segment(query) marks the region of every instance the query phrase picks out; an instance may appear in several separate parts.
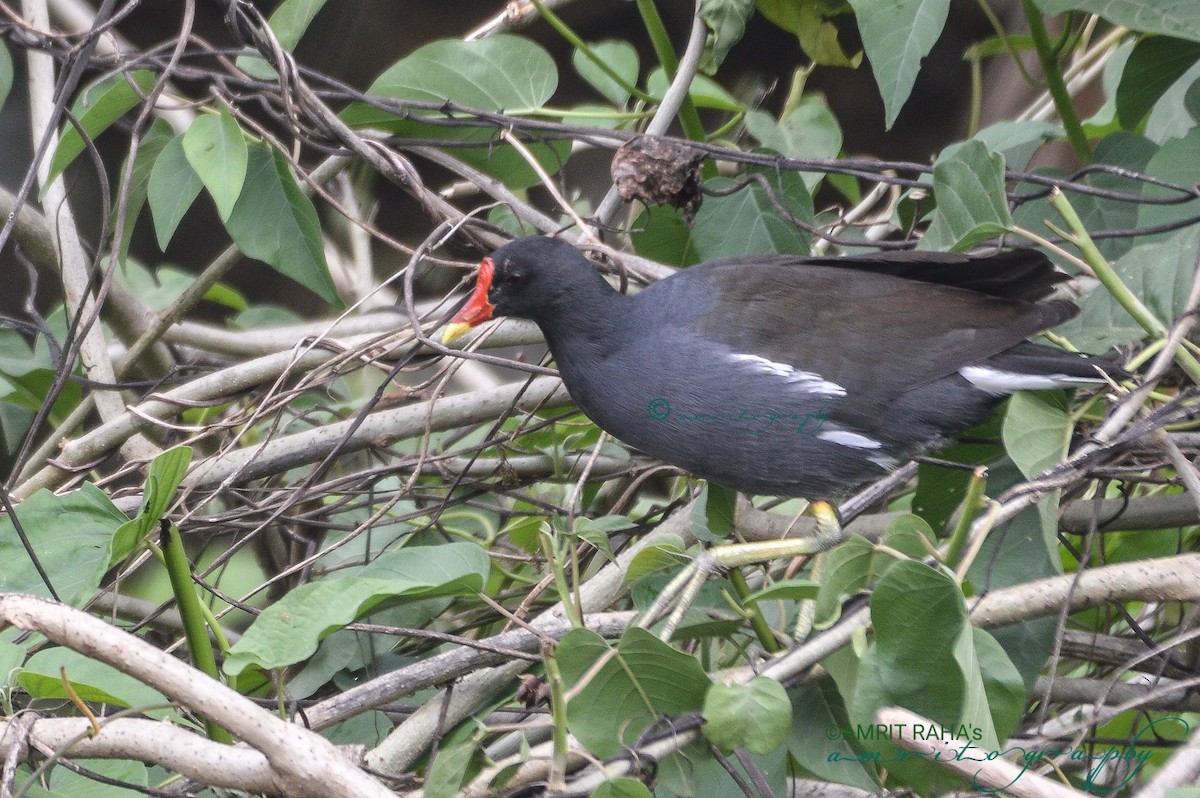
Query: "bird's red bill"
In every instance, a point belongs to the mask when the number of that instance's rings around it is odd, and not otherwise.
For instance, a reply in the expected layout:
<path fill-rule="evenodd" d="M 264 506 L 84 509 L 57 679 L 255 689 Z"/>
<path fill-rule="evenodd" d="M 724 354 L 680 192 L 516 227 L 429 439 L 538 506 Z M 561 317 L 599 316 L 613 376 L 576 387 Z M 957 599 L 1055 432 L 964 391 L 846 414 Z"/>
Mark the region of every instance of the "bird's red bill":
<path fill-rule="evenodd" d="M 448 343 L 460 337 L 473 327 L 491 318 L 494 306 L 487 300 L 494 273 L 494 263 L 491 258 L 484 258 L 481 262 L 475 288 L 467 302 L 451 320 L 443 335 L 443 343 Z"/>

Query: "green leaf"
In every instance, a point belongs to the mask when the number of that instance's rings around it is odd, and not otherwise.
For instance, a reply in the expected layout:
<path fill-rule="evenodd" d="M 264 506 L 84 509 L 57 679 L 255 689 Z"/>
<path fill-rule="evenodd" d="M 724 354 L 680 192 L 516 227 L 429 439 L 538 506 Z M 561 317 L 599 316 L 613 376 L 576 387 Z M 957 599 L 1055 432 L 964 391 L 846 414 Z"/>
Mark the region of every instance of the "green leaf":
<path fill-rule="evenodd" d="M 318 12 L 324 7 L 326 0 L 284 0 L 272 13 L 269 19 L 269 24 L 277 39 L 284 48 L 290 51 L 294 49 Z"/>
<path fill-rule="evenodd" d="M 223 107 L 218 115 L 205 114 L 196 119 L 183 137 L 183 148 L 188 161 L 208 190 L 217 206 L 219 215 L 223 222 L 228 222 L 245 180 L 248 160 L 248 150 L 245 137 L 237 122 Z"/>
<path fill-rule="evenodd" d="M 1200 238 L 1200 230 L 1193 228 L 1178 231 L 1165 241 L 1135 247 L 1114 264 L 1114 270 L 1128 288 L 1161 320 L 1168 323 L 1184 311 Z M 1147 334 L 1120 305 L 1103 286 L 1097 286 L 1079 300 L 1080 314 L 1054 330 L 1085 352 L 1102 352 L 1110 347 L 1142 340 Z"/>
<path fill-rule="evenodd" d="M 796 720 L 791 726 L 787 742 L 788 751 L 803 768 L 825 780 L 852 786 L 873 794 L 879 790 L 879 783 L 873 772 L 857 759 L 858 752 L 851 746 L 844 731 L 850 724 L 840 697 L 830 678 L 815 684 L 804 684 L 790 691 L 792 702 L 792 715 Z"/>
<path fill-rule="evenodd" d="M 666 798 L 745 798 L 750 794 L 766 796 L 785 796 L 810 793 L 793 792 L 787 777 L 791 771 L 786 750 L 782 745 L 766 756 L 751 753 L 720 759 L 712 755 L 712 745 L 702 738 L 656 763 L 655 771 L 654 794 Z"/>
<path fill-rule="evenodd" d="M 754 0 L 701 0 L 697 14 L 707 24 L 709 31 L 704 54 L 701 61 L 701 69 L 708 74 L 714 74 L 726 57 L 731 49 L 744 35 L 747 20 L 754 13 L 755 5 Z"/>
<path fill-rule="evenodd" d="M 1091 187 L 1137 196 L 1143 191 L 1145 184 L 1124 175 L 1132 172 L 1143 173 L 1159 147 L 1146 138 L 1116 129 L 1098 142 L 1093 153 L 1093 164 L 1120 167 L 1111 171 L 1097 171 L 1082 176 L 1079 181 Z M 1066 195 L 1087 230 L 1119 230 L 1137 227 L 1138 222 L 1138 203 L 1066 190 Z M 1014 225 L 1028 229 L 1043 229 L 1047 220 L 1056 221 L 1061 218 L 1046 198 L 1023 202 L 1013 213 Z M 1106 258 L 1116 260 L 1125 254 L 1137 243 L 1145 243 L 1145 240 L 1127 236 L 1096 239 L 1095 243 Z M 1059 265 L 1067 271 L 1074 271 L 1074 265 L 1060 260 Z M 1058 173 L 1041 170 L 1043 174 L 1066 177 Z"/>
<path fill-rule="evenodd" d="M 14 75 L 12 58 L 6 46 L 0 42 L 0 108 L 4 105 L 12 86 Z"/>
<path fill-rule="evenodd" d="M 524 38 L 503 34 L 471 42 L 455 39 L 437 40 L 421 47 L 389 68 L 372 83 L 366 93 L 391 98 L 439 103 L 450 101 L 472 108 L 516 114 L 540 109 L 552 96 L 557 86 L 557 72 L 553 59 L 542 47 Z M 348 125 L 371 126 L 397 121 L 396 115 L 361 103 L 354 103 L 342 115 Z"/>
<path fill-rule="evenodd" d="M 145 788 L 149 785 L 148 768 L 143 763 L 129 760 L 114 760 L 73 758 L 71 762 L 87 772 L 74 772 L 64 767 L 56 767 L 45 777 L 50 789 L 45 789 L 42 783 L 22 784 L 24 798 L 134 798 L 148 793 L 147 788 L 140 791 L 132 789 L 138 786 Z M 108 779 L 111 783 L 101 783 L 93 774 L 99 774 L 100 778 Z M 130 787 L 118 786 L 123 784 L 131 785 Z"/>
<path fill-rule="evenodd" d="M 644 729 L 663 715 L 676 715 L 700 709 L 710 682 L 699 662 L 693 657 L 678 651 L 643 629 L 630 628 L 613 648 L 596 633 L 582 629 L 570 631 L 557 646 L 555 656 L 571 697 L 567 709 L 569 730 L 594 755 L 604 758 L 615 756 L 635 741 Z"/>
<path fill-rule="evenodd" d="M 735 527 L 735 521 L 737 497 L 737 492 L 728 488 L 710 483 L 706 486 L 705 503 L 705 518 L 708 531 L 715 536 L 723 537 L 733 534 Z"/>
<path fill-rule="evenodd" d="M 1062 391 L 1018 392 L 1012 396 L 1002 428 L 1003 439 L 1008 454 L 1027 478 L 1033 478 L 1063 460 L 1067 453 L 1073 429 L 1069 410 Z"/>
<path fill-rule="evenodd" d="M 1007 56 L 1011 50 L 1021 53 L 1034 51 L 1036 46 L 1031 35 L 1027 33 L 1023 34 L 1005 30 L 1004 35 L 997 35 L 986 38 L 970 46 L 964 54 L 964 59 L 971 57 L 977 57 L 983 59 L 999 56 Z"/>
<path fill-rule="evenodd" d="M 936 536 L 927 521 L 919 515 L 913 514 L 900 515 L 890 522 L 885 532 L 882 543 L 887 547 L 917 559 L 927 556 Z"/>
<path fill-rule="evenodd" d="M 689 94 L 694 102 L 699 107 L 726 111 L 732 113 L 743 111 L 746 107 L 735 98 L 719 84 L 705 75 L 696 74 L 689 87 Z M 660 67 L 653 70 L 647 78 L 647 93 L 660 98 L 664 95 L 670 84 L 663 69 Z"/>
<path fill-rule="evenodd" d="M 1145 123 L 1144 134 L 1148 139 L 1160 144 L 1165 144 L 1171 140 L 1185 137 L 1195 128 L 1200 116 L 1200 61 L 1197 61 L 1182 77 L 1166 90 L 1155 105 Z"/>
<path fill-rule="evenodd" d="M 1167 90 L 1200 58 L 1200 42 L 1189 41 L 1166 36 L 1152 36 L 1139 40 L 1126 63 L 1116 95 L 1117 113 L 1123 127 L 1128 130 L 1135 129 Z"/>
<path fill-rule="evenodd" d="M 748 131 L 764 147 L 789 157 L 819 159 L 836 157 L 842 148 L 843 138 L 839 124 L 822 96 L 806 96 L 782 119 L 777 121 L 769 113 L 762 111 L 751 111 L 746 114 L 745 123 Z M 812 191 L 824 176 L 820 172 L 802 172 L 802 176 L 808 189 Z"/>
<path fill-rule="evenodd" d="M 884 574 L 873 592 L 870 603 L 875 640 L 863 658 L 850 716 L 857 723 L 870 723 L 876 711 L 883 706 L 904 706 L 940 724 L 954 724 L 960 719 L 966 685 L 962 669 L 953 653 L 966 625 L 966 609 L 961 590 L 946 573 L 914 561 L 895 562 Z"/>
<path fill-rule="evenodd" d="M 4 447 L 3 452 L 11 456 L 15 454 L 33 422 L 35 412 L 31 409 L 12 404 L 4 400 L 0 405 L 0 438 L 3 442 Z M 0 377 L 0 394 L 7 388 L 7 381 Z"/>
<path fill-rule="evenodd" d="M 1139 203 L 1067 191 L 1066 195 L 1079 216 L 1085 228 L 1089 230 L 1117 230 L 1137 227 Z M 1118 129 L 1104 138 L 1095 146 L 1092 163 L 1116 166 L 1131 172 L 1143 172 L 1159 149 L 1154 142 Z M 1136 195 L 1142 192 L 1145 184 L 1122 175 L 1118 169 L 1114 172 L 1099 171 L 1083 176 L 1082 181 L 1089 186 Z M 1121 236 L 1115 238 L 1095 240 L 1096 245 L 1108 260 L 1116 260 L 1128 252 L 1136 243 L 1144 243 L 1137 238 Z M 1042 200 L 1021 211 L 1036 214 L 1036 226 L 1042 226 L 1044 218 L 1058 218 L 1057 211 L 1050 209 L 1048 200 Z M 1030 219 L 1023 214 L 1016 219 Z"/>
<path fill-rule="evenodd" d="M 129 245 L 135 229 L 138 217 L 146 202 L 150 178 L 153 167 L 164 149 L 174 137 L 173 129 L 164 119 L 155 118 L 139 143 L 137 154 L 132 171 L 126 203 L 126 215 L 119 254 L 120 261 L 124 266 L 128 253 Z M 112 209 L 111 228 L 115 230 L 118 207 Z"/>
<path fill-rule="evenodd" d="M 269 670 L 302 661 L 314 653 L 320 640 L 332 631 L 363 616 L 383 603 L 476 593 L 482 589 L 488 576 L 489 562 L 486 552 L 474 543 L 457 542 L 437 546 L 411 547 L 392 550 L 360 569 L 356 575 L 322 580 L 297 587 L 264 611 L 231 650 L 223 668 L 228 675 L 237 676 L 253 665 Z"/>
<path fill-rule="evenodd" d="M 180 222 L 203 188 L 203 182 L 188 162 L 183 145 L 183 135 L 176 137 L 163 146 L 151 169 L 147 189 L 147 196 L 152 213 L 159 248 L 165 251 Z"/>
<path fill-rule="evenodd" d="M 18 676 L 18 681 L 30 694 L 31 698 L 61 700 L 70 698 L 63 687 L 60 668 L 64 668 L 73 689 L 84 701 L 111 704 L 123 707 L 136 707 L 170 703 L 161 693 L 138 680 L 109 665 L 64 647 L 53 647 L 33 653 Z M 167 708 L 146 711 L 154 717 L 161 718 L 175 715 L 175 711 Z"/>
<path fill-rule="evenodd" d="M 631 561 L 625 576 L 625 583 L 629 584 L 647 575 L 677 567 L 688 562 L 690 558 L 684 554 L 685 549 L 681 536 L 670 534 L 666 534 L 650 545 L 638 552 Z"/>
<path fill-rule="evenodd" d="M 0 681 L 0 686 L 7 690 L 15 685 L 15 675 L 31 652 L 45 643 L 44 638 L 38 635 L 26 635 L 23 631 L 11 625 L 0 631 L 0 674 L 4 674 Z"/>
<path fill-rule="evenodd" d="M 126 261 L 123 273 L 118 274 L 118 279 L 132 291 L 136 293 L 148 307 L 158 310 L 164 309 L 181 296 L 195 281 L 195 274 L 176 267 L 161 266 L 152 273 L 136 261 Z M 245 311 L 248 306 L 246 299 L 234 289 L 223 283 L 216 283 L 205 292 L 203 299 L 236 311 Z"/>
<path fill-rule="evenodd" d="M 984 143 L 987 149 L 1002 154 L 1006 162 L 1014 168 L 1023 168 L 1036 151 L 1045 143 L 1063 138 L 1064 132 L 1061 125 L 1038 120 L 1025 120 L 1021 121 L 1001 120 L 977 132 L 974 138 Z"/>
<path fill-rule="evenodd" d="M 1004 650 L 992 635 L 985 630 L 971 627 L 976 660 L 986 696 L 987 707 L 998 739 L 1005 740 L 1015 731 L 1024 711 L 1027 701 L 1027 694 L 1022 676 Z M 968 710 L 963 715 L 964 721 L 979 716 Z"/>
<path fill-rule="evenodd" d="M 228 324 L 231 329 L 251 330 L 276 328 L 298 324 L 304 320 L 292 310 L 269 304 L 255 304 L 229 320 Z"/>
<path fill-rule="evenodd" d="M 677 266 L 688 266 L 702 261 L 691 238 L 691 229 L 684 221 L 679 211 L 665 206 L 655 206 L 645 210 L 634 223 L 630 238 L 636 252 L 642 256 L 666 264 Z"/>
<path fill-rule="evenodd" d="M 94 139 L 106 130 L 126 113 L 141 103 L 144 95 L 151 91 L 156 81 L 156 76 L 149 71 L 137 70 L 111 76 L 84 90 L 72 105 L 72 113 L 89 138 Z M 73 124 L 67 123 L 50 162 L 49 173 L 42 186 L 49 185 L 85 148 L 85 141 Z"/>
<path fill-rule="evenodd" d="M 891 128 L 910 94 L 922 61 L 940 36 L 948 15 L 949 0 L 848 0 L 854 11 L 863 44 L 884 103 L 886 128 Z"/>
<path fill-rule="evenodd" d="M 808 232 L 786 221 L 774 206 L 763 187 L 755 183 L 728 196 L 706 198 L 696 217 L 691 233 L 692 242 L 702 260 L 763 253 L 808 254 L 810 250 L 810 236 Z M 812 221 L 811 198 L 801 176 L 792 171 L 766 177 L 779 202 L 792 214 L 802 221 Z M 705 184 L 712 188 L 727 188 L 736 182 L 728 178 L 716 178 Z"/>
<path fill-rule="evenodd" d="M 138 516 L 122 525 L 112 537 L 109 568 L 124 560 L 157 527 L 160 520 L 165 516 L 173 501 L 177 489 L 187 471 L 193 452 L 191 447 L 177 446 L 160 454 L 152 461 L 145 484 L 142 508 Z"/>
<path fill-rule="evenodd" d="M 0 329 L 0 376 L 0 399 L 6 407 L 17 408 L 10 420 L 18 424 L 25 415 L 22 410 L 34 411 L 43 405 L 56 378 L 58 351 L 52 354 L 44 335 L 37 338 L 34 347 L 30 347 L 20 334 L 10 329 Z M 57 422 L 65 418 L 79 403 L 82 393 L 79 383 L 70 380 L 64 386 L 51 411 L 51 419 Z M 28 426 L 21 424 L 19 433 L 9 440 L 10 444 L 18 444 Z M 56 317 L 61 319 L 61 313 L 56 313 Z"/>
<path fill-rule="evenodd" d="M 174 498 L 175 491 L 181 483 L 188 469 L 193 451 L 190 446 L 177 446 L 158 455 L 150 465 L 149 476 L 158 481 L 158 492 L 153 498 L 147 497 L 147 511 L 160 517 L 166 514 Z"/>
<path fill-rule="evenodd" d="M 496 35 L 479 41 L 441 40 L 423 46 L 389 68 L 371 86 L 367 93 L 396 99 L 440 103 L 451 102 L 468 107 L 519 115 L 541 109 L 553 94 L 559 81 L 554 61 L 544 49 L 529 40 L 509 35 Z M 511 189 L 525 188 L 540 181 L 536 172 L 513 147 L 496 143 L 496 131 L 486 128 L 449 127 L 421 122 L 423 116 L 444 117 L 443 111 L 414 111 L 404 117 L 363 103 L 352 103 L 341 115 L 348 125 L 381 127 L 405 136 L 461 141 L 475 146 L 446 147 L 447 153 L 503 181 Z M 540 166 L 551 173 L 557 172 L 570 156 L 570 141 L 527 144 Z"/>
<path fill-rule="evenodd" d="M 859 51 L 852 56 L 847 55 L 838 40 L 839 32 L 837 25 L 829 20 L 844 13 L 840 4 L 832 6 L 819 0 L 757 0 L 758 11 L 777 26 L 796 35 L 805 54 L 815 63 L 827 66 L 858 68 L 863 54 Z"/>
<path fill-rule="evenodd" d="M 1186 136 L 1167 140 L 1154 155 L 1146 166 L 1146 173 L 1182 186 L 1190 186 L 1200 182 L 1200 159 L 1195 157 L 1200 148 L 1200 126 L 1190 130 Z M 1195 214 L 1195 200 L 1186 203 L 1170 205 L 1142 203 L 1139 208 L 1138 226 L 1148 226 L 1175 222 Z M 1172 192 L 1157 186 L 1149 185 L 1144 188 L 1144 194 L 1149 197 L 1179 197 L 1179 192 Z M 1152 237 L 1161 240 L 1169 237 L 1174 233 L 1165 233 Z M 1142 236 L 1140 241 L 1153 240 L 1148 236 Z"/>
<path fill-rule="evenodd" d="M 341 304 L 325 260 L 318 216 L 312 202 L 300 191 L 283 155 L 265 147 L 250 147 L 244 187 L 225 226 L 239 249 L 247 256 L 263 261 L 335 306 Z"/>
<path fill-rule="evenodd" d="M 636 85 L 639 73 L 639 59 L 635 48 L 627 42 L 618 40 L 607 40 L 589 45 L 594 54 L 607 65 L 629 85 Z M 629 100 L 630 93 L 603 71 L 580 50 L 576 50 L 572 57 L 572 64 L 580 76 L 603 96 L 615 105 L 622 106 Z"/>
<path fill-rule="evenodd" d="M 815 599 L 820 592 L 820 584 L 811 580 L 800 578 L 793 578 L 773 583 L 767 587 L 752 593 L 745 598 L 744 603 L 781 599 L 792 600 L 798 600 Z"/>
<path fill-rule="evenodd" d="M 867 540 L 852 536 L 846 542 L 824 555 L 825 559 L 820 589 L 814 612 L 815 627 L 819 629 L 837 618 L 840 611 L 843 598 L 857 592 L 873 580 L 880 568 L 879 557 L 883 557 L 886 564 L 893 562 L 895 558 L 881 553 Z"/>
<path fill-rule="evenodd" d="M 1167 35 L 1200 41 L 1200 6 L 1192 0 L 1034 0 L 1035 5 L 1048 15 L 1060 14 L 1073 9 L 1099 15 L 1116 25 L 1125 26 L 1137 31 Z"/>
<path fill-rule="evenodd" d="M 277 40 L 284 49 L 290 52 L 295 48 L 317 14 L 325 6 L 326 0 L 284 0 L 271 14 L 268 23 Z M 253 77 L 263 80 L 273 80 L 276 76 L 275 70 L 259 55 L 253 51 L 248 51 L 245 55 L 239 56 L 236 61 L 237 67 Z"/>
<path fill-rule="evenodd" d="M 520 237 L 536 235 L 538 231 L 534 226 L 523 220 L 507 205 L 503 205 L 492 208 L 488 213 L 487 218 L 489 223 L 496 226 L 513 237 Z"/>
<path fill-rule="evenodd" d="M 575 533 L 579 535 L 597 533 L 609 535 L 619 532 L 630 530 L 638 525 L 627 516 L 617 515 L 610 515 L 592 519 L 585 518 L 577 519 Z"/>
<path fill-rule="evenodd" d="M 975 595 L 1062 574 L 1062 561 L 1057 542 L 1052 498 L 1047 498 L 989 534 L 968 570 L 967 577 Z M 1022 676 L 1027 689 L 1032 689 L 1057 638 L 1056 618 L 1031 620 L 991 630 L 991 634 L 1000 644 Z M 1027 481 L 1024 476 L 1008 458 L 990 467 L 988 489 L 994 495 L 1000 495 L 1013 486 Z"/>
<path fill-rule="evenodd" d="M 86 482 L 81 488 L 63 495 L 55 495 L 44 488 L 16 506 L 17 516 L 31 544 L 61 599 L 67 604 L 79 607 L 92 598 L 108 568 L 108 551 L 111 538 L 117 529 L 129 519 L 112 504 L 105 492 Z M 0 519 L 0 592 L 18 592 L 44 596 L 50 596 L 18 537 L 11 518 L 6 515 Z"/>
<path fill-rule="evenodd" d="M 1185 90 L 1185 109 L 1194 122 L 1200 122 L 1200 79 L 1198 79 Z"/>
<path fill-rule="evenodd" d="M 772 751 L 787 739 L 792 717 L 792 707 L 785 690 L 778 681 L 759 675 L 747 683 L 730 685 L 714 683 L 705 697 L 703 715 L 706 722 L 702 728 L 705 737 L 722 750 L 728 752 L 736 748 L 744 748 L 754 753 L 765 754 Z"/>
<path fill-rule="evenodd" d="M 1001 413 L 994 413 L 986 423 L 967 431 L 960 438 L 972 442 L 955 444 L 938 452 L 938 459 L 972 466 L 968 469 L 944 467 L 924 462 L 918 468 L 918 484 L 911 508 L 933 529 L 945 530 L 949 520 L 959 507 L 971 480 L 974 466 L 992 463 L 1005 455 L 1000 441 Z M 994 488 L 993 480 L 989 480 L 989 486 Z"/>
<path fill-rule="evenodd" d="M 954 656 L 960 667 L 963 674 L 965 688 L 962 706 L 957 720 L 961 722 L 969 722 L 974 736 L 979 738 L 971 741 L 986 750 L 998 750 L 1000 743 L 992 718 L 977 655 L 975 630 L 967 623 L 960 634 L 954 648 Z M 1014 677 L 1019 685 L 1023 697 L 1023 685 L 1011 664 L 1007 676 Z M 998 643 L 994 648 L 999 649 Z"/>
<path fill-rule="evenodd" d="M 463 148 L 442 144 L 447 154 L 503 182 L 511 190 L 523 189 L 539 183 L 541 178 L 528 162 L 525 155 L 510 145 L 496 143 L 496 131 L 486 128 L 452 128 L 423 125 L 419 127 L 410 126 L 399 132 L 415 137 L 429 136 L 446 141 L 460 141 L 464 143 Z M 525 145 L 528 152 L 547 174 L 553 175 L 561 169 L 571 156 L 571 145 L 569 141 L 561 140 L 544 143 L 530 142 Z"/>
<path fill-rule="evenodd" d="M 901 517 L 896 520 L 885 534 L 883 542 L 887 548 L 879 548 L 863 538 L 852 537 L 840 546 L 825 554 L 824 570 L 814 614 L 816 628 L 822 628 L 837 618 L 842 600 L 870 585 L 899 559 L 894 552 L 916 557 L 925 556 L 928 547 L 917 538 L 933 536 L 925 523 L 916 517 Z"/>
<path fill-rule="evenodd" d="M 341 629 L 333 632 L 320 641 L 316 652 L 304 662 L 290 671 L 288 675 L 288 692 L 296 701 L 309 697 L 326 686 L 343 671 L 353 671 L 361 667 L 361 655 L 363 646 L 372 647 L 377 636 L 363 634 L 347 629 Z M 257 675 L 254 671 L 249 676 Z"/>
<path fill-rule="evenodd" d="M 937 207 L 929 228 L 918 248 L 927 250 L 964 250 L 1006 231 L 1012 224 L 1004 189 L 1005 161 L 1002 155 L 991 152 L 980 140 L 970 140 L 947 147 L 942 152 L 933 166 L 934 191 Z"/>
<path fill-rule="evenodd" d="M 508 536 L 511 543 L 527 552 L 533 553 L 540 550 L 540 534 L 544 526 L 549 524 L 541 515 L 526 515 L 512 518 L 506 523 L 502 533 Z"/>
<path fill-rule="evenodd" d="M 615 533 L 632 529 L 636 524 L 626 516 L 615 515 L 602 517 L 595 519 L 577 518 L 574 527 L 574 534 L 589 543 L 600 551 L 612 562 L 615 558 L 609 540 L 609 536 Z"/>
<path fill-rule="evenodd" d="M 599 785 L 591 794 L 591 798 L 652 798 L 652 794 L 646 786 L 636 779 L 627 777 L 618 777 L 606 781 Z"/>
<path fill-rule="evenodd" d="M 471 724 L 463 724 L 442 740 L 425 777 L 423 793 L 424 798 L 453 798 L 458 795 L 468 774 L 468 769 L 479 745 L 475 738 L 475 730 Z"/>

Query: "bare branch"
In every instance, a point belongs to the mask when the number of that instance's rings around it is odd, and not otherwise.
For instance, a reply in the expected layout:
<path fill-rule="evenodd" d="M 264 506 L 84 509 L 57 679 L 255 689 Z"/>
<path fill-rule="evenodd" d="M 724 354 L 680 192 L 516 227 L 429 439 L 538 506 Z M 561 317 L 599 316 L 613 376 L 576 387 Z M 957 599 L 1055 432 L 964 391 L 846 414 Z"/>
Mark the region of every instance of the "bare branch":
<path fill-rule="evenodd" d="M 164 652 L 85 613 L 41 599 L 15 594 L 0 594 L 0 620 L 25 630 L 37 631 L 57 643 L 104 662 L 159 690 L 172 700 L 216 722 L 264 754 L 274 771 L 274 791 L 301 796 L 329 796 L 394 798 L 394 794 L 347 761 L 335 747 L 315 733 L 286 722 Z"/>

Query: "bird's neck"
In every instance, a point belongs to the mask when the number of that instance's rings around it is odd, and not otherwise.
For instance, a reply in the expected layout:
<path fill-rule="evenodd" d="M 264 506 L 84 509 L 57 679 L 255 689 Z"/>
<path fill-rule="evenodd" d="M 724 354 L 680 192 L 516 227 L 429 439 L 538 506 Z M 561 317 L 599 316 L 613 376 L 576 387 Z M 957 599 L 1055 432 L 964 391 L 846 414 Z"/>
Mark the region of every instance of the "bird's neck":
<path fill-rule="evenodd" d="M 633 298 L 617 293 L 598 274 L 596 279 L 604 284 L 589 292 L 578 292 L 559 298 L 557 309 L 545 318 L 537 320 L 553 356 L 562 368 L 569 368 L 577 363 L 598 362 L 609 354 L 608 350 L 627 333 L 634 302 Z"/>

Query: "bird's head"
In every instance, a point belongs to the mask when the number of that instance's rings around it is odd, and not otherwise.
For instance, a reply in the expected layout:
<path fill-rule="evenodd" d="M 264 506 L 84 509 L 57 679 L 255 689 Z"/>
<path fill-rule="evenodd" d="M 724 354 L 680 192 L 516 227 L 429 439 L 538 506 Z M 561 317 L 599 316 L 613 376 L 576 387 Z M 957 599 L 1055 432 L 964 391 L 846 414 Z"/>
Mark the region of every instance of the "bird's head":
<path fill-rule="evenodd" d="M 573 247 L 564 241 L 542 237 L 529 237 L 515 240 L 481 261 L 475 287 L 467 302 L 452 319 L 443 335 L 443 343 L 448 343 L 460 337 L 472 328 L 494 317 L 511 315 L 538 321 L 542 315 L 571 293 L 572 283 L 579 280 L 581 274 L 590 274 L 590 279 L 598 279 L 594 267 Z"/>

